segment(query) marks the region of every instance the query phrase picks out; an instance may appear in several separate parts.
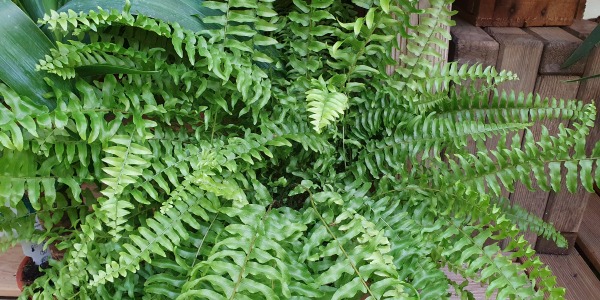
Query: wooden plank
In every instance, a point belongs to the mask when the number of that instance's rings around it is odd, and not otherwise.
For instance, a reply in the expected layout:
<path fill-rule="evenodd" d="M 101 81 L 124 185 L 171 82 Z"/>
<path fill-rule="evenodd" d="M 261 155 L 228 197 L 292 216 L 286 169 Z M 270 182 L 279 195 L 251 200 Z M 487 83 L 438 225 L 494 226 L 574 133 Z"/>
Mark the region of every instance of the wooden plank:
<path fill-rule="evenodd" d="M 598 111 L 600 107 L 600 78 L 595 78 L 587 80 L 581 82 L 577 98 L 587 103 L 594 103 Z M 600 47 L 596 46 L 589 55 L 583 76 L 585 77 L 600 74 Z M 595 143 L 600 140 L 600 126 L 594 126 L 590 131 L 587 141 L 587 151 L 590 155 L 593 148 Z M 600 116 L 597 112 L 596 117 L 595 124 L 600 124 Z"/>
<path fill-rule="evenodd" d="M 536 251 L 541 254 L 549 254 L 562 255 L 566 255 L 570 253 L 575 252 L 575 247 L 574 246 L 578 236 L 578 232 L 561 232 L 562 236 L 566 239 L 568 246 L 565 248 L 561 248 L 557 246 L 555 242 L 551 240 L 547 240 L 542 237 L 538 237 L 536 245 Z"/>
<path fill-rule="evenodd" d="M 513 91 L 526 93 L 524 94 L 533 93 L 537 78 L 537 73 L 543 49 L 543 43 L 532 35 L 519 28 L 499 27 L 488 27 L 485 31 L 499 43 L 499 49 L 496 69 L 501 70 L 508 70 L 517 74 L 520 80 L 506 82 L 498 86 L 499 91 Z M 497 136 L 486 140 L 487 149 L 494 149 L 499 139 Z"/>
<path fill-rule="evenodd" d="M 499 44 L 482 29 L 472 25 L 461 19 L 456 19 L 456 26 L 451 28 L 452 39 L 450 45 L 450 49 L 451 59 L 461 64 L 471 64 L 481 63 L 484 67 L 496 65 L 499 48 Z M 467 146 L 469 153 L 476 154 L 476 143 L 470 138 Z M 482 81 L 474 83 L 476 86 L 480 86 Z M 471 82 L 467 81 L 460 84 L 468 85 Z"/>
<path fill-rule="evenodd" d="M 548 203 L 544 215 L 544 221 L 551 223 L 561 232 L 571 232 L 578 233 L 582 219 L 590 194 L 580 188 L 578 192 L 574 194 L 568 192 L 563 181 L 561 192 L 557 193 L 551 192 L 548 199 Z M 535 249 L 538 250 L 543 251 L 543 249 Z"/>
<path fill-rule="evenodd" d="M 499 90 L 508 92 L 513 91 L 517 92 L 529 93 L 533 92 L 536 82 L 539 65 L 543 48 L 543 43 L 532 35 L 519 28 L 499 27 L 490 27 L 485 30 L 491 36 L 499 43 L 499 50 L 496 68 L 500 70 L 509 70 L 514 72 L 519 76 L 520 80 L 507 82 L 498 86 Z M 495 149 L 499 140 L 499 136 L 495 136 L 486 140 L 486 147 L 489 149 Z M 512 136 L 508 135 L 507 143 L 510 143 Z M 503 195 L 508 198 L 508 192 L 504 191 Z"/>
<path fill-rule="evenodd" d="M 586 0 L 564 0 L 560 1 L 552 0 L 479 0 L 474 3 L 469 0 L 457 0 L 455 6 L 461 16 L 464 17 L 476 26 L 503 26 L 518 27 L 541 26 L 558 26 L 569 25 L 581 14 L 582 4 Z"/>
<path fill-rule="evenodd" d="M 0 296 L 10 296 L 15 297 L 19 295 L 20 291 L 17 286 L 16 281 L 16 272 L 19 264 L 20 264 L 24 257 L 21 247 L 17 246 L 10 249 L 7 252 L 0 254 Z"/>
<path fill-rule="evenodd" d="M 596 22 L 585 20 L 575 20 L 570 26 L 562 27 L 564 30 L 572 34 L 578 38 L 582 40 L 586 38 L 594 29 L 598 24 Z"/>
<path fill-rule="evenodd" d="M 408 54 L 407 45 L 408 40 L 399 35 L 398 34 L 397 41 L 400 48 L 392 48 L 392 56 L 398 63 L 398 65 L 402 66 L 402 62 L 400 60 L 400 56 Z M 428 60 L 434 64 L 445 64 L 448 60 L 448 55 L 449 51 L 447 46 L 444 48 L 434 45 L 434 50 L 439 53 L 442 57 L 426 56 Z M 412 14 L 410 17 L 410 21 L 411 25 L 417 25 L 421 23 L 421 18 L 426 17 L 423 15 Z M 418 8 L 423 9 L 430 7 L 429 0 L 419 0 Z M 449 42 L 448 39 L 440 34 L 435 34 L 434 37 L 438 39 L 446 42 L 446 46 Z M 393 74 L 397 66 L 387 66 L 385 71 L 389 74 Z M 445 31 L 450 31 L 450 27 L 443 25 L 437 25 Z M 450 5 L 447 7 L 450 8 Z"/>
<path fill-rule="evenodd" d="M 473 295 L 475 299 L 486 299 L 485 295 L 487 287 L 486 285 L 482 285 L 473 281 L 469 281 L 468 286 L 467 284 L 466 290 L 470 291 Z M 460 283 L 464 282 L 466 280 L 459 274 L 454 273 L 445 268 L 441 270 L 447 275 L 447 277 L 451 280 L 455 282 Z M 455 289 L 450 285 L 449 290 L 450 294 L 451 292 L 450 300 L 458 300 L 461 298 L 456 293 Z M 494 292 L 492 300 L 496 294 Z"/>
<path fill-rule="evenodd" d="M 533 27 L 528 29 L 528 31 L 541 40 L 544 44 L 544 48 L 540 64 L 539 73 L 545 75 L 552 75 L 556 74 L 561 75 L 582 75 L 584 71 L 586 60 L 583 59 L 570 67 L 562 69 L 561 64 L 565 62 L 570 55 L 581 45 L 582 40 L 562 29 L 557 27 Z"/>
<path fill-rule="evenodd" d="M 559 255 L 539 254 L 541 261 L 548 265 L 556 277 L 558 285 L 566 288 L 567 290 L 565 299 L 570 300 L 598 299 L 598 295 L 600 295 L 600 281 L 586 263 L 577 251 L 573 251 L 570 255 Z"/>
<path fill-rule="evenodd" d="M 589 201 L 579 230 L 579 234 L 577 240 L 577 244 L 580 248 L 582 253 L 598 271 L 600 268 L 600 222 L 598 222 L 600 219 L 600 197 L 594 194 L 592 194 Z"/>
<path fill-rule="evenodd" d="M 575 194 L 568 193 L 563 182 L 562 191 L 558 193 L 551 193 L 549 199 L 544 220 L 554 223 L 557 229 L 563 232 L 578 232 L 590 195 L 580 187 Z M 600 79 L 592 79 L 580 82 L 580 87 L 577 94 L 577 98 L 587 103 L 594 101 L 597 108 L 600 103 Z M 587 76 L 600 73 L 600 48 L 597 47 L 589 54 L 583 76 Z M 579 22 L 574 26 L 570 26 L 570 31 L 579 37 L 584 38 L 589 34 L 590 23 Z M 593 147 L 600 137 L 600 128 L 596 126 L 590 130 L 588 137 L 586 149 L 589 155 Z M 600 116 L 596 115 L 596 125 L 600 120 Z"/>
<path fill-rule="evenodd" d="M 495 66 L 498 56 L 499 44 L 481 28 L 472 25 L 461 19 L 456 19 L 456 25 L 451 28 L 452 42 L 451 40 L 452 60 L 464 64 L 471 64 L 480 63 L 484 66 Z"/>
<path fill-rule="evenodd" d="M 544 75 L 537 78 L 535 92 L 543 98 L 574 99 L 577 94 L 579 83 L 567 83 L 564 81 L 580 78 L 575 76 Z M 510 197 L 512 203 L 517 204 L 536 216 L 543 218 L 550 192 L 540 191 L 542 190 L 530 191 L 522 184 L 518 182 L 515 186 L 515 191 Z M 533 134 L 534 140 L 539 141 L 543 126 L 547 128 L 550 134 L 557 134 L 560 124 L 567 125 L 567 121 L 554 120 L 540 121 L 530 128 Z M 525 238 L 535 247 L 537 236 L 533 233 L 529 232 L 525 234 Z M 531 173 L 531 175 L 532 182 L 536 181 Z"/>
<path fill-rule="evenodd" d="M 537 73 L 539 66 L 543 49 L 543 42 L 520 28 L 500 27 L 489 27 L 485 29 L 499 44 L 499 53 L 496 68 L 500 70 L 509 70 L 514 72 L 518 75 L 520 80 L 507 82 L 499 86 L 499 90 L 509 90 L 521 91 L 525 93 L 529 93 L 533 92 L 537 78 Z"/>

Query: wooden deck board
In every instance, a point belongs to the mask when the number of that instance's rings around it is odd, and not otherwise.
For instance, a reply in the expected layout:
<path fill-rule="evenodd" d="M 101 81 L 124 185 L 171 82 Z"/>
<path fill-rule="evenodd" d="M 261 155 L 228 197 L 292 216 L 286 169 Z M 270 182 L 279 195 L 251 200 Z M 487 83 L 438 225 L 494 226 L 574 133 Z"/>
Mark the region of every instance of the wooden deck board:
<path fill-rule="evenodd" d="M 600 197 L 594 194 L 592 194 L 589 200 L 583 220 L 579 230 L 580 230 L 578 235 L 577 244 L 581 250 L 583 255 L 589 260 L 596 270 L 600 270 L 600 223 L 597 221 L 600 220 Z"/>
<path fill-rule="evenodd" d="M 10 249 L 7 252 L 0 254 L 0 297 L 5 296 L 18 296 L 20 292 L 17 286 L 15 277 L 18 265 L 20 264 L 24 256 L 21 247 L 17 246 Z"/>
<path fill-rule="evenodd" d="M 600 282 L 581 256 L 577 251 L 573 251 L 570 255 L 558 255 L 540 254 L 539 256 L 542 261 L 549 266 L 552 271 L 557 278 L 558 285 L 565 287 L 567 290 L 565 299 L 570 300 L 597 299 L 600 294 Z"/>
<path fill-rule="evenodd" d="M 487 287 L 475 282 L 470 281 L 466 288 L 467 290 L 471 292 L 476 299 L 486 299 L 485 295 Z M 444 267 L 443 271 L 448 277 L 450 279 L 455 282 L 460 283 L 465 280 L 461 275 L 454 273 L 445 268 Z M 449 300 L 459 300 L 460 298 L 455 291 L 451 286 L 449 290 L 452 294 Z M 495 296 L 495 292 L 492 298 L 493 300 Z"/>

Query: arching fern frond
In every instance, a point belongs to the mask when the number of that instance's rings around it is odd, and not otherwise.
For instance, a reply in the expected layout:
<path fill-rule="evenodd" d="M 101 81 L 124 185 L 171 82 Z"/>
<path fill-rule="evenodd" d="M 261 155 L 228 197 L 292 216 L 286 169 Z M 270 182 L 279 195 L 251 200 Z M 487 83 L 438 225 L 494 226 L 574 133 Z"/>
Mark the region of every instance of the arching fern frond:
<path fill-rule="evenodd" d="M 544 237 L 545 239 L 554 241 L 559 247 L 567 247 L 567 241 L 553 225 L 545 222 L 543 219 L 530 213 L 525 209 L 515 204 L 511 204 L 507 198 L 499 197 L 496 202 L 508 219 L 515 223 L 521 230 L 534 232 L 538 236 Z"/>
<path fill-rule="evenodd" d="M 323 78 L 319 78 L 319 80 L 312 80 L 313 89 L 306 91 L 307 109 L 311 114 L 310 116 L 314 130 L 320 133 L 322 129 L 336 120 L 343 114 L 348 104 L 348 97 L 342 93 L 338 92 L 326 83 Z"/>

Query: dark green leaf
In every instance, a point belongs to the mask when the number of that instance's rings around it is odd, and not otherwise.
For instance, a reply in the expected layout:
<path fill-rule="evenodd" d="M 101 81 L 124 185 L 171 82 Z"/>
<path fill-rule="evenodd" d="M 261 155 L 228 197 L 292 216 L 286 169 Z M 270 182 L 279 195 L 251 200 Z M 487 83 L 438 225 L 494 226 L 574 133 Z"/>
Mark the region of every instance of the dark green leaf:
<path fill-rule="evenodd" d="M 204 7 L 202 0 L 167 0 L 163 1 L 143 0 L 131 1 L 130 13 L 136 15 L 143 15 L 168 22 L 177 22 L 184 28 L 194 31 L 200 31 L 206 29 L 215 29 L 217 25 L 211 25 L 205 24 L 200 20 L 207 16 L 222 14 L 221 12 Z M 70 9 L 77 12 L 97 11 L 98 7 L 108 10 L 112 9 L 123 10 L 125 1 L 119 0 L 73 0 L 68 3 L 58 11 L 65 12 Z"/>
<path fill-rule="evenodd" d="M 46 36 L 26 14 L 10 1 L 4 0 L 0 0 L 0 13 L 3 17 L 0 23 L 0 36 L 2 36 L 2 47 L 0 47 L 0 80 L 4 82 L 20 95 L 30 98 L 34 104 L 44 105 L 52 109 L 57 105 L 51 100 L 44 98 L 44 94 L 49 93 L 51 89 L 44 80 L 44 76 L 51 78 L 58 87 L 63 87 L 66 91 L 68 86 L 67 82 L 62 80 L 58 77 L 36 71 L 36 66 L 39 60 L 50 54 L 50 49 L 54 47 L 53 43 Z"/>
<path fill-rule="evenodd" d="M 158 73 L 158 71 L 150 70 L 141 70 L 133 68 L 112 65 L 106 64 L 95 64 L 91 65 L 76 67 L 75 69 L 78 74 L 82 76 L 104 75 L 107 74 L 149 74 Z"/>
<path fill-rule="evenodd" d="M 578 61 L 587 56 L 600 41 L 600 25 L 598 25 L 592 32 L 583 42 L 572 54 L 561 66 L 561 68 L 566 68 L 573 65 Z"/>

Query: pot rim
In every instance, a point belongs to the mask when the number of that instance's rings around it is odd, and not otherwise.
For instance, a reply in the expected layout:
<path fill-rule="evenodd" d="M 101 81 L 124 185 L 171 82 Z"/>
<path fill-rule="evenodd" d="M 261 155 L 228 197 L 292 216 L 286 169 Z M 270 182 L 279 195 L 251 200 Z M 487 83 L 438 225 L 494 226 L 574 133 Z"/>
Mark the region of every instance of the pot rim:
<path fill-rule="evenodd" d="M 17 271 L 16 275 L 16 279 L 17 285 L 20 291 L 24 291 L 23 273 L 24 268 L 28 263 L 32 262 L 32 258 L 28 256 L 25 256 L 19 265 Z"/>

